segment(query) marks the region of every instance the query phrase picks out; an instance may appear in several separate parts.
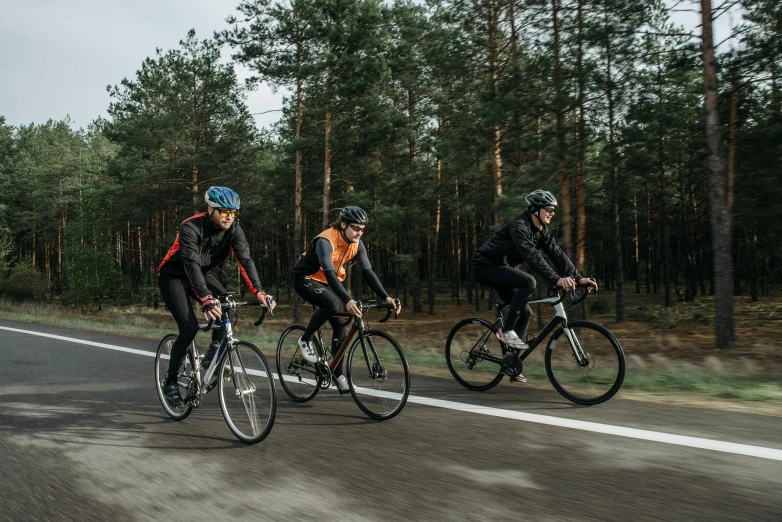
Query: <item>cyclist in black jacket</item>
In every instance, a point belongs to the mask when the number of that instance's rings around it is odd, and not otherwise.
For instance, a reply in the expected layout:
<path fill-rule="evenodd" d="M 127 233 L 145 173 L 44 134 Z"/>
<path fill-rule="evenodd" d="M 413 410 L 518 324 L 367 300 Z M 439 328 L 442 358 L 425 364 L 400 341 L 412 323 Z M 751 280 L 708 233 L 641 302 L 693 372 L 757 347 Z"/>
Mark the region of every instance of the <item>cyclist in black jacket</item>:
<path fill-rule="evenodd" d="M 573 289 L 578 284 L 591 286 L 590 290 L 597 290 L 597 283 L 591 279 L 582 277 L 573 264 L 556 243 L 548 228 L 557 206 L 557 199 L 549 191 L 537 190 L 526 196 L 527 211 L 509 221 L 478 249 L 472 260 L 473 271 L 478 282 L 493 288 L 504 302 L 511 305 L 502 331 L 497 333 L 498 339 L 513 348 L 521 350 L 529 347 L 523 340 L 526 335 L 532 312 L 527 303 L 534 293 L 536 282 L 532 275 L 508 266 L 525 262 L 551 284 L 566 290 Z M 543 258 L 541 251 L 545 253 L 557 268 L 556 272 Z M 512 380 L 519 382 L 527 382 L 522 374 Z"/>
<path fill-rule="evenodd" d="M 176 321 L 179 329 L 179 334 L 172 347 L 167 381 L 163 388 L 168 401 L 173 407 L 183 403 L 177 382 L 177 372 L 188 347 L 198 333 L 198 323 L 189 296 L 200 301 L 204 319 L 220 321 L 221 316 L 220 301 L 214 297 L 227 292 L 218 279 L 207 273 L 219 264 L 232 252 L 238 262 L 241 275 L 250 290 L 265 307 L 266 295 L 262 290 L 257 271 L 250 255 L 249 246 L 241 227 L 234 221 L 240 207 L 240 198 L 232 189 L 224 187 L 210 187 L 204 196 L 209 211 L 189 217 L 181 225 L 175 241 L 158 268 L 158 282 L 164 302 Z M 208 366 L 215 353 L 223 332 L 214 329 L 212 342 L 203 360 L 203 364 Z M 277 304 L 271 301 L 271 309 Z"/>

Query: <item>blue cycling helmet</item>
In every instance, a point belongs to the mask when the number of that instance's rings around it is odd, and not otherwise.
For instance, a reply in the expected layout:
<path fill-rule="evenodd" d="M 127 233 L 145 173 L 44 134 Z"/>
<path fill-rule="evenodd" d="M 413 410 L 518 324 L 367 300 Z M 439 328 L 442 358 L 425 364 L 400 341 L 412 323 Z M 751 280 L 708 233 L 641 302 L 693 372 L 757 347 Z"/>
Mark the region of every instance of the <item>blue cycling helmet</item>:
<path fill-rule="evenodd" d="M 204 198 L 206 203 L 213 208 L 223 208 L 232 210 L 236 210 L 240 209 L 240 199 L 238 194 L 230 188 L 219 186 L 212 186 L 207 190 Z"/>

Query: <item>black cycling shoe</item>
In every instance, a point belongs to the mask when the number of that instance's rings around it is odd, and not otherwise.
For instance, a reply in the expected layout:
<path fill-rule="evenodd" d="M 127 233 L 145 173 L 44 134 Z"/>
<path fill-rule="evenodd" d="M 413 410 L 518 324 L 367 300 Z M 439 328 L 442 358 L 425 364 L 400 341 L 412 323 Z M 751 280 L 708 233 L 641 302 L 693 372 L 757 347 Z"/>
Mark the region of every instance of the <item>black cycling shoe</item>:
<path fill-rule="evenodd" d="M 168 403 L 172 408 L 181 407 L 184 403 L 180 392 L 178 383 L 176 381 L 169 378 L 166 382 L 163 388 L 164 394 Z"/>
<path fill-rule="evenodd" d="M 208 369 L 215 354 L 220 344 L 216 342 L 212 342 L 209 347 L 201 362 L 202 368 Z"/>

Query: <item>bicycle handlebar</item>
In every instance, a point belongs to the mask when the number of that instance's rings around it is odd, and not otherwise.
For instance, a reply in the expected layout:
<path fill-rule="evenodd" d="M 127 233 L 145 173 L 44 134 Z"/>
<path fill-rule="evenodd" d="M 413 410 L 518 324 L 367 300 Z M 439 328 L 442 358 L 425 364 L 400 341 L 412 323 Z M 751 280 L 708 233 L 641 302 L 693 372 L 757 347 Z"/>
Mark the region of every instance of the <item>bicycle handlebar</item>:
<path fill-rule="evenodd" d="M 378 304 L 376 300 L 371 300 L 366 303 L 359 301 L 356 302 L 357 306 L 362 310 L 362 314 L 366 311 L 373 308 L 380 309 L 386 309 L 387 311 L 386 315 L 378 321 L 382 323 L 386 322 L 390 317 L 393 310 L 398 309 L 401 304 L 399 299 L 394 299 L 395 305 L 393 309 L 388 303 L 380 303 Z M 395 314 L 395 316 L 399 314 Z"/>
<path fill-rule="evenodd" d="M 588 289 L 591 288 L 591 285 L 587 285 L 577 284 L 577 288 L 578 287 L 586 288 L 588 290 L 583 293 L 581 297 L 571 303 L 570 306 L 572 306 L 581 302 L 591 293 Z M 569 293 L 575 296 L 575 289 L 571 289 L 570 291 L 562 291 L 560 298 L 556 302 L 552 303 L 552 306 L 562 303 L 562 302 Z M 561 290 L 557 288 L 558 294 Z M 597 291 L 595 291 L 595 295 L 597 295 Z"/>
<path fill-rule="evenodd" d="M 261 302 L 256 299 L 254 300 L 236 302 L 230 300 L 229 296 L 219 296 L 220 303 L 232 309 L 242 306 L 261 306 Z M 263 307 L 259 318 L 254 324 L 254 326 L 259 327 L 263 322 L 268 311 L 273 317 L 274 315 L 271 309 L 271 302 L 273 301 L 273 297 L 267 294 L 266 299 L 266 306 Z M 212 329 L 215 322 L 214 320 L 210 320 L 207 325 L 202 328 L 199 325 L 199 330 L 206 332 Z"/>

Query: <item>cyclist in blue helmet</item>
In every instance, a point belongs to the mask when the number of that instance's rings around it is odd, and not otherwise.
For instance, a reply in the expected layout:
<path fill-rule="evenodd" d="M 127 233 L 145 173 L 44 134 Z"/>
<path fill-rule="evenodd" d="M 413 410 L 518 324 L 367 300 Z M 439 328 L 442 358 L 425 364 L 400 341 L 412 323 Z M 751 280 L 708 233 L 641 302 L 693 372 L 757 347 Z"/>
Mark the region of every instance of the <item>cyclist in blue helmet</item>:
<path fill-rule="evenodd" d="M 266 295 L 261 288 L 261 284 L 244 232 L 235 220 L 241 205 L 239 195 L 229 187 L 213 186 L 206 191 L 205 198 L 208 210 L 190 217 L 183 221 L 173 244 L 158 268 L 158 281 L 163 299 L 178 325 L 179 334 L 172 348 L 167 381 L 164 387 L 166 398 L 172 406 L 177 406 L 183 402 L 176 379 L 179 367 L 188 347 L 195 337 L 198 330 L 198 323 L 190 297 L 199 300 L 204 318 L 208 321 L 221 319 L 220 301 L 214 297 L 227 293 L 224 287 L 210 272 L 232 252 L 238 262 L 240 274 L 248 287 L 261 303 L 266 303 Z M 214 330 L 211 344 L 202 363 L 208 366 L 221 339 L 222 331 Z M 277 303 L 271 302 L 272 310 Z"/>

